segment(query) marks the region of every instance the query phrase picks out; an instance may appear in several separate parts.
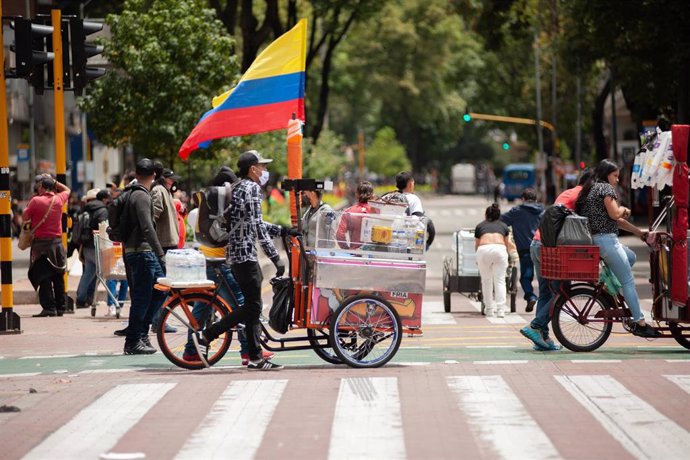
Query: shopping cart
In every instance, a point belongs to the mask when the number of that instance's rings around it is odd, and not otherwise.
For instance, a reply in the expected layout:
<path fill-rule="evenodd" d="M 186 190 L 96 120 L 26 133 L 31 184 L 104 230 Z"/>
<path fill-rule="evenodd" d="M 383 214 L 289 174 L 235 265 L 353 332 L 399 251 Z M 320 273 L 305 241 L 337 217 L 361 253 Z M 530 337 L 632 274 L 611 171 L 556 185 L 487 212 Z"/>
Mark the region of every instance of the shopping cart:
<path fill-rule="evenodd" d="M 112 280 L 126 280 L 126 274 L 121 243 L 111 241 L 106 233 L 99 231 L 94 231 L 94 241 L 96 257 L 97 279 L 102 283 L 105 288 L 107 296 L 113 301 L 116 306 L 116 318 L 120 319 L 121 309 L 122 307 L 115 295 L 108 287 L 107 281 Z M 91 309 L 91 316 L 95 316 L 96 312 L 96 307 L 94 304 Z"/>

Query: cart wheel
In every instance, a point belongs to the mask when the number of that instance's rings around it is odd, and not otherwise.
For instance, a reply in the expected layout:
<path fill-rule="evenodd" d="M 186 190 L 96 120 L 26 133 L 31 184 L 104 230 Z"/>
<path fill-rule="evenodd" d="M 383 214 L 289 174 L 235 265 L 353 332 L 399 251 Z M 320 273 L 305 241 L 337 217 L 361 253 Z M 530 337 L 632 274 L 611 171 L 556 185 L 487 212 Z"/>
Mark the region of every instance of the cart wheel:
<path fill-rule="evenodd" d="M 335 312 L 331 321 L 330 336 L 331 346 L 341 361 L 354 368 L 372 368 L 379 367 L 387 363 L 396 354 L 402 339 L 402 324 L 398 314 L 388 301 L 373 295 L 362 294 L 346 299 Z"/>
<path fill-rule="evenodd" d="M 687 349 L 690 349 L 690 325 L 682 325 L 673 321 L 672 323 L 669 323 L 669 328 L 672 335 L 678 344 Z"/>
<path fill-rule="evenodd" d="M 91 316 L 94 317 L 96 316 L 96 306 L 94 305 L 92 305 L 91 310 Z"/>
<path fill-rule="evenodd" d="M 612 308 L 609 298 L 604 295 L 596 295 L 592 286 L 578 286 L 568 290 L 567 296 L 561 295 L 557 297 L 553 312 L 552 325 L 554 334 L 562 345 L 572 351 L 579 352 L 588 352 L 596 350 L 605 343 L 612 331 L 613 321 L 595 317 L 604 311 Z M 586 311 L 586 317 L 581 316 Z"/>
<path fill-rule="evenodd" d="M 199 326 L 205 328 L 227 316 L 229 312 L 216 296 L 202 293 L 183 294 L 184 302 L 180 298 L 174 299 L 171 303 L 164 306 L 157 331 L 157 340 L 163 354 L 174 364 L 182 368 L 194 370 L 205 368 L 200 360 L 189 361 L 184 359 L 184 349 L 195 350 L 191 338 L 191 330 L 185 325 L 189 323 L 188 314 L 196 313 Z M 226 354 L 232 339 L 232 331 L 227 331 L 211 343 L 208 358 L 209 365 L 215 364 Z M 170 333 L 165 331 L 165 325 L 173 326 L 178 332 Z M 197 308 L 197 313 L 190 309 L 193 305 Z"/>
<path fill-rule="evenodd" d="M 508 291 L 510 294 L 510 309 L 512 313 L 516 312 L 517 284 L 518 286 L 518 270 L 515 266 L 510 269 L 509 289 Z"/>
<path fill-rule="evenodd" d="M 448 267 L 444 264 L 443 279 L 443 298 L 444 310 L 447 314 L 451 312 L 451 293 L 449 290 L 449 278 L 450 276 L 448 271 Z"/>
<path fill-rule="evenodd" d="M 121 309 L 122 311 L 121 307 L 117 306 L 119 307 L 116 307 L 116 318 L 119 319 L 121 315 Z"/>
<path fill-rule="evenodd" d="M 334 352 L 332 348 L 320 348 L 324 343 L 323 337 L 329 339 L 329 334 L 322 329 L 317 329 L 309 328 L 307 330 L 307 334 L 310 344 L 313 348 L 315 354 L 325 361 L 332 364 L 342 364 L 342 362 Z"/>

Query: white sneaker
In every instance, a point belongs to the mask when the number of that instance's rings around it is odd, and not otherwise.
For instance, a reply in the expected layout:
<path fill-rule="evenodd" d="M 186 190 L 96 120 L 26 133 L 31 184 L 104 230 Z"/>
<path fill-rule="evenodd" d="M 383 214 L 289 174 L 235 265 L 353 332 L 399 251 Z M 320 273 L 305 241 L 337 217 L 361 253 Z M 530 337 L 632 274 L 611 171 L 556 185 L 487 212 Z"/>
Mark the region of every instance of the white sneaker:
<path fill-rule="evenodd" d="M 106 317 L 112 317 L 116 316 L 116 307 L 113 305 L 109 305 L 108 307 L 107 305 L 107 310 L 105 314 Z"/>
<path fill-rule="evenodd" d="M 496 316 L 499 318 L 504 318 L 505 316 L 505 311 L 506 310 L 498 308 L 500 309 L 497 309 Z"/>
<path fill-rule="evenodd" d="M 495 310 L 491 308 L 485 308 L 485 316 L 488 317 L 494 317 L 495 313 Z"/>

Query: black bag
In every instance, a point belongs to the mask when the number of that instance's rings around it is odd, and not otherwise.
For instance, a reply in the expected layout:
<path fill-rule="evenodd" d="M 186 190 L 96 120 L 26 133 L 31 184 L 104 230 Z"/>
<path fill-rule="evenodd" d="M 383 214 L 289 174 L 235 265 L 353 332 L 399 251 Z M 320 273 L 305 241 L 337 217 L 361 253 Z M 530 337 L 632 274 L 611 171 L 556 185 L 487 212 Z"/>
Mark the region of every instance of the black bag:
<path fill-rule="evenodd" d="M 72 236 L 71 241 L 78 247 L 82 245 L 86 244 L 91 241 L 92 237 L 91 219 L 91 215 L 86 211 L 82 211 L 77 217 L 73 226 L 72 231 Z"/>
<path fill-rule="evenodd" d="M 273 302 L 269 314 L 269 326 L 277 332 L 283 334 L 287 332 L 292 323 L 293 307 L 293 283 L 290 277 L 285 276 L 271 279 L 270 282 L 273 288 Z"/>
<path fill-rule="evenodd" d="M 572 211 L 560 204 L 551 206 L 545 210 L 539 224 L 539 228 L 542 245 L 546 247 L 553 247 L 557 246 L 557 240 L 566 217 L 572 214 Z"/>
<path fill-rule="evenodd" d="M 588 218 L 578 215 L 573 213 L 573 214 L 566 217 L 558 237 L 557 242 L 557 246 L 568 245 L 592 245 L 592 239 L 588 224 Z"/>
<path fill-rule="evenodd" d="M 107 205 L 108 217 L 108 224 L 110 226 L 106 230 L 111 241 L 118 242 L 124 242 L 127 238 L 132 230 L 129 224 L 129 210 L 128 203 L 130 195 L 136 190 L 140 190 L 148 194 L 148 191 L 142 186 L 137 184 L 122 192 L 116 199 Z"/>

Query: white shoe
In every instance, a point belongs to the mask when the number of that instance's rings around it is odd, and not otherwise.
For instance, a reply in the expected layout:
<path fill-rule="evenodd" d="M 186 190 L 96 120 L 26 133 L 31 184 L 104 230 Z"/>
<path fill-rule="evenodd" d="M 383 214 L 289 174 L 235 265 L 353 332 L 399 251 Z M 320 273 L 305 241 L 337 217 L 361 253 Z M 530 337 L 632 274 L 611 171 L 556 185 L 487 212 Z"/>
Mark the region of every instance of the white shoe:
<path fill-rule="evenodd" d="M 505 316 L 505 310 L 503 309 L 497 309 L 496 316 L 499 318 L 504 318 Z"/>
<path fill-rule="evenodd" d="M 108 306 L 107 307 L 107 311 L 105 315 L 107 317 L 112 317 L 116 316 L 116 308 L 114 305 L 110 305 Z"/>
<path fill-rule="evenodd" d="M 495 313 L 495 310 L 491 308 L 485 308 L 485 316 L 488 317 L 494 317 Z"/>

